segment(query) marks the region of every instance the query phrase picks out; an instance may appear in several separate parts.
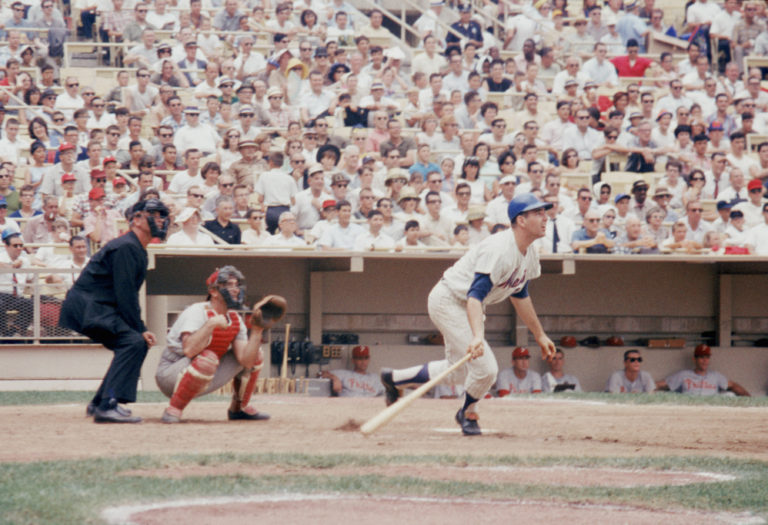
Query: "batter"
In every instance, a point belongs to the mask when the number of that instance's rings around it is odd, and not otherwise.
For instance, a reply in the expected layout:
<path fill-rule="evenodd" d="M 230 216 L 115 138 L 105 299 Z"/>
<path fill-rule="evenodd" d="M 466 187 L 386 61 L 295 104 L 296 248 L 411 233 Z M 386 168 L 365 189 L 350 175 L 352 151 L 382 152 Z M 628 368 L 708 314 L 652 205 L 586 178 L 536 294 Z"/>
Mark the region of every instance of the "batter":
<path fill-rule="evenodd" d="M 484 336 L 484 313 L 486 307 L 509 298 L 517 314 L 531 331 L 546 360 L 555 354 L 555 345 L 544 332 L 528 293 L 528 281 L 539 277 L 541 270 L 538 255 L 531 243 L 545 235 L 547 216 L 545 212 L 553 204 L 540 201 L 534 194 L 520 194 L 509 202 L 508 213 L 512 227 L 489 237 L 471 249 L 446 271 L 430 293 L 428 300 L 428 311 L 431 319 L 443 335 L 445 342 L 445 359 L 405 369 L 396 370 L 382 369 L 381 378 L 387 392 L 387 404 L 393 404 L 400 397 L 400 389 L 427 382 L 470 352 L 472 359 L 446 379 L 447 384 L 463 383 L 465 391 L 464 401 L 455 418 L 464 435 L 481 435 L 476 408 L 478 402 L 489 390 L 496 380 L 498 365 L 494 355 Z"/>

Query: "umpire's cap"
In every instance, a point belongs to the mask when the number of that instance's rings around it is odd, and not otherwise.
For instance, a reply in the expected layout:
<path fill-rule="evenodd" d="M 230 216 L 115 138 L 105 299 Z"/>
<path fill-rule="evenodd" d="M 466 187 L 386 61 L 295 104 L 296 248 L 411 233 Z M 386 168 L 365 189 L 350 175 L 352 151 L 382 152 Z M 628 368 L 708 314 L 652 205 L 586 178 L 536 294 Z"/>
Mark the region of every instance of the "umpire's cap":
<path fill-rule="evenodd" d="M 162 216 L 167 217 L 170 212 L 166 205 L 158 199 L 150 198 L 136 203 L 132 206 L 130 216 L 131 218 L 136 213 L 142 211 L 146 211 L 150 213 L 159 211 Z"/>
<path fill-rule="evenodd" d="M 548 209 L 552 208 L 554 204 L 550 202 L 546 202 L 539 200 L 533 193 L 524 193 L 513 198 L 508 205 L 508 215 L 511 222 L 514 222 L 518 215 L 523 213 L 540 209 Z"/>

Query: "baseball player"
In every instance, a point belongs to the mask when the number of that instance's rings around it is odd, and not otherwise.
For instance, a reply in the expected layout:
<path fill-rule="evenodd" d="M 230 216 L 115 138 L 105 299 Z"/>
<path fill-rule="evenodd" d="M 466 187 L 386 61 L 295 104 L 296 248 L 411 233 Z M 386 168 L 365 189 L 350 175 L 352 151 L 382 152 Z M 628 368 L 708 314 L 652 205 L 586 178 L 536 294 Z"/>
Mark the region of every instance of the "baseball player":
<path fill-rule="evenodd" d="M 698 396 L 716 395 L 729 390 L 738 396 L 750 396 L 749 392 L 737 383 L 729 380 L 721 373 L 708 370 L 711 356 L 711 348 L 705 344 L 699 344 L 694 351 L 694 370 L 681 370 L 663 380 L 657 382 L 656 387 L 660 390 L 668 390 Z"/>
<path fill-rule="evenodd" d="M 258 411 L 249 404 L 263 361 L 261 338 L 265 324 L 258 321 L 263 316 L 259 308 L 268 299 L 275 300 L 276 296 L 269 296 L 255 306 L 250 325 L 251 331 L 249 336 L 245 322 L 237 311 L 243 309 L 245 285 L 243 274 L 233 266 L 225 266 L 213 272 L 206 281 L 208 292 L 208 301 L 191 304 L 182 312 L 169 331 L 167 339 L 168 344 L 161 357 L 155 377 L 157 385 L 171 401 L 162 416 L 163 423 L 178 423 L 181 419 L 182 412 L 192 399 L 218 389 L 234 378 L 233 398 L 227 414 L 229 420 L 244 420 L 255 421 L 269 419 L 269 415 Z M 277 315 L 278 319 L 270 319 L 270 326 L 284 314 L 285 308 L 284 298 L 276 298 L 282 301 L 282 312 Z"/>
<path fill-rule="evenodd" d="M 138 423 L 142 420 L 118 403 L 135 402 L 137 385 L 141 369 L 149 347 L 157 342 L 155 335 L 147 329 L 141 318 L 138 293 L 145 279 L 148 261 L 146 247 L 153 238 L 164 240 L 169 222 L 169 209 L 158 199 L 149 199 L 132 205 L 130 216 L 130 232 L 110 241 L 93 256 L 67 295 L 62 305 L 59 324 L 82 334 L 103 345 L 114 352 L 114 357 L 102 382 L 86 411 L 98 423 Z"/>
<path fill-rule="evenodd" d="M 353 371 L 341 369 L 330 372 L 324 370 L 319 377 L 327 378 L 332 380 L 332 394 L 342 397 L 372 397 L 384 394 L 384 388 L 378 375 L 367 371 L 370 360 L 370 350 L 368 346 L 358 345 L 352 349 Z"/>
<path fill-rule="evenodd" d="M 497 361 L 484 336 L 484 311 L 487 306 L 500 302 L 509 297 L 518 315 L 532 332 L 544 359 L 554 355 L 555 346 L 543 330 L 528 293 L 528 281 L 540 276 L 541 270 L 537 252 L 530 245 L 545 234 L 547 216 L 545 212 L 553 204 L 540 201 L 534 194 L 520 194 L 509 203 L 508 214 L 512 227 L 489 237 L 473 247 L 446 271 L 430 293 L 428 300 L 428 314 L 445 338 L 445 359 L 401 370 L 384 369 L 380 376 L 385 387 L 387 404 L 392 404 L 399 398 L 401 388 L 423 383 L 436 376 L 468 352 L 473 358 L 449 377 L 447 383 L 463 383 L 465 388 L 464 403 L 457 413 L 455 418 L 464 435 L 481 435 L 476 406 L 494 383 L 498 370 Z"/>
<path fill-rule="evenodd" d="M 610 377 L 605 391 L 612 393 L 652 393 L 655 389 L 655 384 L 650 373 L 640 369 L 642 364 L 643 359 L 638 350 L 631 349 L 624 352 L 624 370 L 619 370 L 613 373 Z"/>
<path fill-rule="evenodd" d="M 530 354 L 527 348 L 518 347 L 513 350 L 512 357 L 513 367 L 505 369 L 500 371 L 496 383 L 496 389 L 498 397 L 504 397 L 510 394 L 529 393 L 541 393 L 542 389 L 541 377 L 537 372 L 529 370 L 529 366 Z"/>
<path fill-rule="evenodd" d="M 550 371 L 546 373 L 542 376 L 542 391 L 546 393 L 568 391 L 583 392 L 577 377 L 571 374 L 567 374 L 563 372 L 565 356 L 563 351 L 558 348 L 553 358 L 549 361 Z"/>

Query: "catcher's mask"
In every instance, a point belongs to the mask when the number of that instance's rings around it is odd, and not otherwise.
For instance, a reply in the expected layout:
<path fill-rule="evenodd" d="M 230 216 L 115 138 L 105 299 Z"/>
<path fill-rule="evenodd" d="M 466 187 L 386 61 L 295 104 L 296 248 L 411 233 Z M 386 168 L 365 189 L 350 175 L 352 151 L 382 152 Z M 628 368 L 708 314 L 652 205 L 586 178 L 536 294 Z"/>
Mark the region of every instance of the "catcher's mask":
<path fill-rule="evenodd" d="M 169 213 L 169 209 L 159 199 L 151 198 L 137 203 L 132 207 L 131 218 L 137 213 L 142 211 L 146 212 L 146 219 L 152 237 L 162 241 L 166 237 L 170 222 Z M 155 218 L 157 215 L 163 220 L 159 227 Z"/>
<path fill-rule="evenodd" d="M 228 309 L 239 310 L 243 310 L 243 302 L 245 298 L 245 282 L 243 274 L 233 266 L 228 265 L 218 269 L 212 273 L 206 281 L 206 283 L 209 289 L 214 288 L 221 294 L 226 304 Z M 239 291 L 236 297 L 232 297 L 226 283 L 231 279 L 237 279 Z"/>

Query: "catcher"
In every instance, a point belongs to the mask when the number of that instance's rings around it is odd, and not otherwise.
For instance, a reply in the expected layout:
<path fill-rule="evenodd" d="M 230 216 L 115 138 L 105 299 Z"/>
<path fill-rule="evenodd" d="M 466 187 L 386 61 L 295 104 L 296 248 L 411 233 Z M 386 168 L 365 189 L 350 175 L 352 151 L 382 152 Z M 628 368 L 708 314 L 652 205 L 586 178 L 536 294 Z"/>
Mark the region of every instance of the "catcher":
<path fill-rule="evenodd" d="M 246 323 L 237 311 L 242 311 L 245 292 L 244 276 L 233 266 L 225 266 L 213 272 L 207 280 L 208 301 L 190 305 L 182 312 L 169 331 L 167 339 L 167 347 L 162 354 L 156 374 L 156 382 L 162 392 L 171 399 L 161 418 L 164 423 L 176 423 L 180 421 L 182 412 L 192 399 L 218 389 L 234 378 L 234 392 L 227 419 L 256 421 L 269 419 L 270 415 L 258 411 L 249 404 L 263 361 L 261 346 L 263 331 L 278 322 L 285 315 L 286 303 L 284 297 L 269 295 L 254 306 L 250 321 L 250 335 L 247 334 Z"/>

